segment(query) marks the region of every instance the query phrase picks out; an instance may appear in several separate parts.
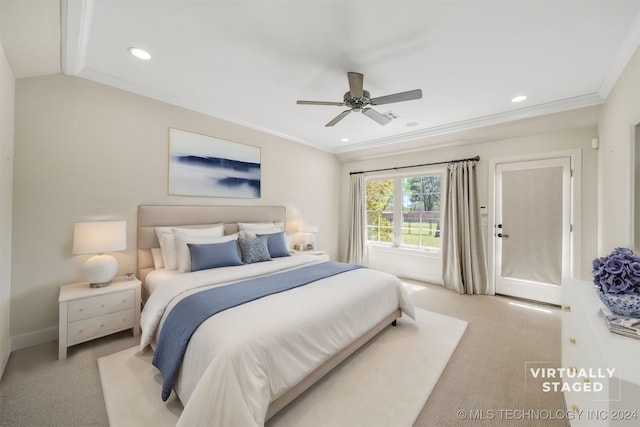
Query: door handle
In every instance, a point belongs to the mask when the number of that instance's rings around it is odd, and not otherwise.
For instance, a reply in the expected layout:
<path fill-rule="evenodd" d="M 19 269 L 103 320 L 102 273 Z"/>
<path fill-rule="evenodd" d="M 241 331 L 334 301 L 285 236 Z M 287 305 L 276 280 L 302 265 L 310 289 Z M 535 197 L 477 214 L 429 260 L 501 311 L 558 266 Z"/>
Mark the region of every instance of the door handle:
<path fill-rule="evenodd" d="M 501 233 L 499 233 L 498 232 L 497 237 L 502 238 L 508 238 L 509 236 L 509 235 Z"/>

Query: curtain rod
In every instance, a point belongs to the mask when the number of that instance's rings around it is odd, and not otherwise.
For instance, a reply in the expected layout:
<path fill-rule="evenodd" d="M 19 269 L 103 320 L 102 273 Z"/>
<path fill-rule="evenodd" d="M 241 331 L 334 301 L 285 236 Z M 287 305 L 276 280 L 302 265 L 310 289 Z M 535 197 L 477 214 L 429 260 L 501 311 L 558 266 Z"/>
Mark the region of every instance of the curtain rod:
<path fill-rule="evenodd" d="M 355 172 L 350 172 L 350 175 L 356 174 L 378 172 L 403 169 L 410 168 L 414 168 L 419 167 L 436 165 L 454 163 L 466 161 L 479 161 L 481 156 L 476 156 L 471 158 L 446 161 L 429 163 L 416 165 L 407 166 L 403 166 L 388 168 L 379 169 L 363 171 Z"/>

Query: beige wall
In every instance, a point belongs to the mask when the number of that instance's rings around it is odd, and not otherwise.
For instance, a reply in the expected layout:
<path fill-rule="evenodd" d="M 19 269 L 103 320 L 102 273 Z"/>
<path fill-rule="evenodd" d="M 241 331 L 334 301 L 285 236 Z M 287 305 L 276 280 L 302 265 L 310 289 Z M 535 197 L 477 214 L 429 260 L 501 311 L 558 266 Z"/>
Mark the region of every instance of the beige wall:
<path fill-rule="evenodd" d="M 0 38 L 0 379 L 10 353 L 9 330 L 10 304 L 11 270 L 12 211 L 13 158 L 14 136 L 14 96 L 15 82 L 14 75 L 7 62 Z"/>
<path fill-rule="evenodd" d="M 629 61 L 603 105 L 599 107 L 597 126 L 581 126 L 572 130 L 537 133 L 531 126 L 543 128 L 541 120 L 510 124 L 511 128 L 520 127 L 525 136 L 514 138 L 498 139 L 477 144 L 465 144 L 466 141 L 480 140 L 487 141 L 487 128 L 464 132 L 457 143 L 455 134 L 446 136 L 446 144 L 455 146 L 435 149 L 415 149 L 422 141 L 413 142 L 411 151 L 405 154 L 383 155 L 374 151 L 340 156 L 347 159 L 343 164 L 341 191 L 345 208 L 348 189 L 348 172 L 354 171 L 441 161 L 478 155 L 482 158 L 478 166 L 479 194 L 481 203 L 488 203 L 489 181 L 488 161 L 493 158 L 514 155 L 523 155 L 556 150 L 578 149 L 582 150 L 582 187 L 580 251 L 579 259 L 574 260 L 576 276 L 585 280 L 590 280 L 592 259 L 611 251 L 615 246 L 632 246 L 632 197 L 640 197 L 640 189 L 635 188 L 635 196 L 632 193 L 633 159 L 631 155 L 634 138 L 634 127 L 640 123 L 640 48 Z M 440 277 L 440 257 L 411 254 L 395 257 L 387 251 L 374 255 L 382 266 L 397 274 L 409 270 L 414 277 L 435 281 Z M 560 123 L 564 121 L 568 113 L 559 113 L 548 117 L 549 121 Z M 341 211 L 341 232 L 346 232 L 346 208 Z M 600 149 L 594 150 L 590 147 L 591 139 L 599 136 Z M 424 146 L 429 145 L 433 141 L 424 140 Z M 357 160 L 368 156 L 369 160 Z M 636 150 L 640 149 L 638 140 Z"/>
<path fill-rule="evenodd" d="M 306 223 L 318 225 L 317 245 L 337 257 L 338 241 L 339 163 L 334 155 L 217 119 L 75 77 L 54 75 L 16 81 L 16 117 L 15 140 L 13 275 L 11 302 L 11 332 L 14 348 L 56 338 L 58 289 L 60 285 L 80 280 L 80 267 L 85 258 L 70 255 L 74 222 L 98 219 L 127 220 L 127 251 L 118 254 L 121 273 L 135 271 L 136 223 L 136 207 L 141 204 L 281 205 L 287 207 L 289 217 L 298 217 Z M 168 155 L 168 131 L 172 127 L 260 147 L 262 166 L 262 197 L 258 199 L 234 199 L 167 196 Z"/>
<path fill-rule="evenodd" d="M 591 140 L 597 136 L 597 129 L 594 125 L 581 128 L 527 135 L 519 137 L 480 143 L 433 149 L 416 150 L 406 153 L 358 161 L 351 161 L 343 164 L 342 196 L 343 200 L 342 206 L 347 206 L 348 176 L 350 171 L 366 170 L 452 160 L 479 155 L 481 159 L 477 167 L 478 190 L 480 204 L 488 209 L 490 219 L 492 206 L 489 205 L 490 185 L 489 161 L 502 158 L 522 156 L 571 150 L 580 150 L 582 159 L 581 226 L 576 232 L 580 233 L 581 241 L 579 254 L 574 260 L 575 276 L 587 278 L 590 274 L 592 260 L 596 252 L 596 174 L 597 152 L 591 148 Z M 410 277 L 439 283 L 441 276 L 441 257 L 426 254 L 420 255 L 413 251 L 407 252 L 397 251 L 395 256 L 387 249 L 382 256 L 378 251 L 374 251 L 374 259 L 379 260 L 379 266 L 395 274 L 403 275 L 403 271 L 393 271 L 393 266 L 401 266 L 404 271 L 411 271 Z M 552 121 L 559 120 L 563 115 L 559 114 L 548 117 Z M 346 209 L 342 209 L 342 219 L 346 221 Z M 473 139 L 473 132 L 468 132 L 465 138 Z M 406 264 L 411 257 L 413 266 L 409 268 Z M 489 223 L 489 235 L 493 231 Z M 493 257 L 488 253 L 490 263 Z"/>
<path fill-rule="evenodd" d="M 490 139 L 481 129 L 483 143 L 432 149 L 414 149 L 404 154 L 378 155 L 363 161 L 352 155 L 341 166 L 333 155 L 200 114 L 77 78 L 59 75 L 19 80 L 15 84 L 15 146 L 12 138 L 14 78 L 2 54 L 0 58 L 0 144 L 2 168 L 0 172 L 0 264 L 0 356 L 6 350 L 7 298 L 11 298 L 11 334 L 15 348 L 57 338 L 57 294 L 60 285 L 80 280 L 79 268 L 85 258 L 70 256 L 73 222 L 97 219 L 126 219 L 128 226 L 128 250 L 118 255 L 122 272 L 134 271 L 136 207 L 140 204 L 243 204 L 284 205 L 292 215 L 319 226 L 318 245 L 336 257 L 342 250 L 347 221 L 345 209 L 335 210 L 346 197 L 349 171 L 447 160 L 479 154 L 482 159 L 478 168 L 481 203 L 487 204 L 489 192 L 489 160 L 501 157 L 571 149 L 582 150 L 581 256 L 575 262 L 577 276 L 589 279 L 591 259 L 618 245 L 630 245 L 630 192 L 632 127 L 640 121 L 640 54 L 636 52 L 601 109 L 598 129 L 590 125 L 538 134 L 523 124 L 524 136 Z M 167 195 L 168 130 L 169 126 L 261 147 L 263 170 L 263 196 L 258 200 L 179 197 Z M 600 137 L 600 150 L 590 149 L 591 138 Z M 474 140 L 474 131 L 464 134 L 464 140 Z M 562 121 L 562 115 L 553 115 L 550 120 Z M 439 258 L 429 261 L 437 266 Z M 12 254 L 8 245 L 12 239 Z"/>
<path fill-rule="evenodd" d="M 631 194 L 632 166 L 631 145 L 634 138 L 634 126 L 640 123 L 640 49 L 638 49 L 617 81 L 602 108 L 599 123 L 600 149 L 599 147 L 598 170 L 599 175 L 598 186 L 599 193 L 598 208 L 599 217 L 598 222 L 598 255 L 603 256 L 617 246 L 632 247 L 631 210 Z M 635 192 L 637 198 L 640 190 L 636 188 Z"/>

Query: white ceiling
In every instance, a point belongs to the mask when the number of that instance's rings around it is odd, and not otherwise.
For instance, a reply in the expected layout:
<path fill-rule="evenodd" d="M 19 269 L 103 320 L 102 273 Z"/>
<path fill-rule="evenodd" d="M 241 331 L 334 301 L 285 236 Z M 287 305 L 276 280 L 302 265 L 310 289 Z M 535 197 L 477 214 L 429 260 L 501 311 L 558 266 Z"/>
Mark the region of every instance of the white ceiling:
<path fill-rule="evenodd" d="M 337 153 L 375 147 L 601 103 L 640 42 L 640 0 L 418 1 L 376 1 L 164 0 L 65 0 L 61 1 L 62 30 L 58 35 L 41 25 L 34 31 L 48 31 L 48 38 L 61 36 L 62 71 L 144 95 Z M 340 102 L 348 88 L 347 71 L 364 73 L 364 87 L 374 97 L 421 88 L 423 99 L 374 107 L 382 113 L 391 111 L 399 117 L 384 127 L 361 114 L 351 114 L 331 129 L 323 126 L 346 107 L 296 105 L 296 99 Z M 14 53 L 15 36 L 6 36 L 6 15 L 3 9 L 3 42 L 11 65 L 19 55 Z M 132 45 L 148 50 L 153 57 L 148 63 L 132 57 L 127 51 Z M 58 3 L 47 0 L 0 0 L 4 3 Z M 529 99 L 514 105 L 510 99 L 524 93 Z M 28 70 L 15 71 L 18 77 L 30 75 Z"/>

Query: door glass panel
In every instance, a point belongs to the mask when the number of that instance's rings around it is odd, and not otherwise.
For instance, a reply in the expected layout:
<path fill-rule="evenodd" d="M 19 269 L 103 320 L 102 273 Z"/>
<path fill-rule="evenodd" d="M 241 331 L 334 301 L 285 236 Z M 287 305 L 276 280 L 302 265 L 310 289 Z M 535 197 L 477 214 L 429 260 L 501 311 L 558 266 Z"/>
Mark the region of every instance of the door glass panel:
<path fill-rule="evenodd" d="M 547 168 L 504 171 L 502 175 L 502 228 L 496 231 L 507 236 L 502 238 L 501 276 L 509 278 L 560 285 L 562 273 L 562 259 L 563 177 L 563 167 L 547 167 Z"/>

